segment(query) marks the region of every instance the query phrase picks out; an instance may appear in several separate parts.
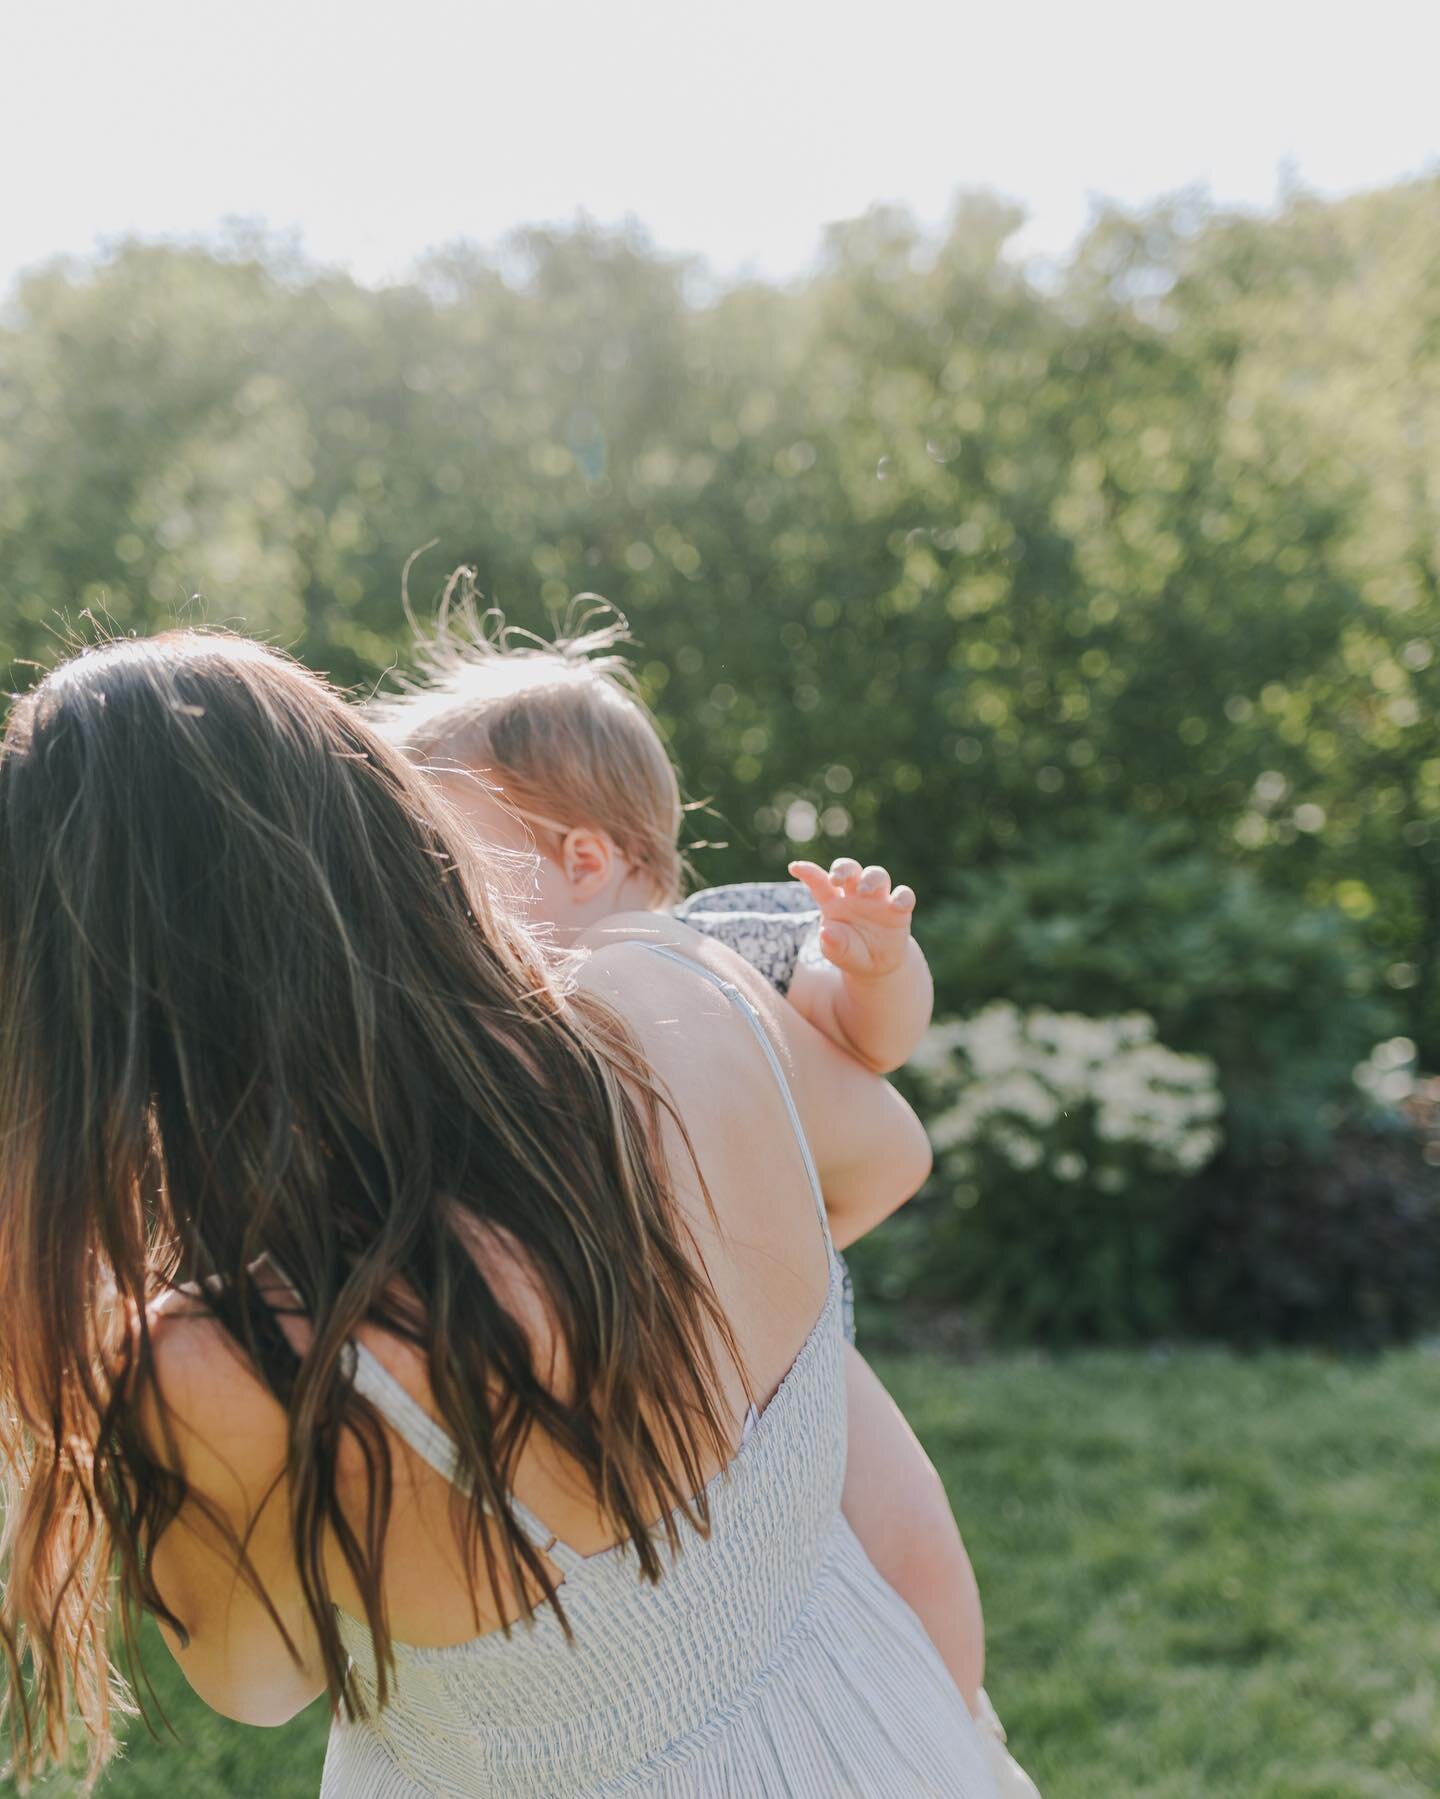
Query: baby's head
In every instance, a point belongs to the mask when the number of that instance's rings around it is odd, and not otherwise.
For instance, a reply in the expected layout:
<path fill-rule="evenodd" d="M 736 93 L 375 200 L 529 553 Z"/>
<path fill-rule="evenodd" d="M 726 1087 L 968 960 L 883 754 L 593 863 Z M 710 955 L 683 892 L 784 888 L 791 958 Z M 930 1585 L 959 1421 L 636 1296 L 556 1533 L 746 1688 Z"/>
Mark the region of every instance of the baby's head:
<path fill-rule="evenodd" d="M 673 766 L 616 645 L 626 640 L 625 620 L 597 600 L 589 614 L 571 610 L 576 627 L 550 644 L 506 628 L 496 613 L 478 619 L 472 607 L 443 607 L 433 635 L 417 645 L 425 679 L 372 709 L 376 726 L 434 776 L 480 840 L 504 848 L 539 852 L 534 916 L 571 933 L 619 911 L 664 908 L 680 897 L 683 864 L 677 844 L 683 806 Z M 596 608 L 610 613 L 609 623 L 592 626 Z"/>

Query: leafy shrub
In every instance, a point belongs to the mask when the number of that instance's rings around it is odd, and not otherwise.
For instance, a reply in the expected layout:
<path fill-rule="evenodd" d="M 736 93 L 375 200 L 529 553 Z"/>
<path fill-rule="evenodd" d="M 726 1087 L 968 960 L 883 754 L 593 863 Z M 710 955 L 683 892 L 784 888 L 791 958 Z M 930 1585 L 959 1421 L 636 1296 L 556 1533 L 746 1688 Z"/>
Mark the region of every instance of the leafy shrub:
<path fill-rule="evenodd" d="M 944 1003 L 979 1018 L 938 1029 L 915 1071 L 913 1092 L 936 1140 L 937 1171 L 929 1189 L 855 1256 L 862 1295 L 965 1304 L 992 1335 L 1057 1340 L 1166 1334 L 1184 1329 L 1246 1341 L 1291 1337 L 1363 1342 L 1407 1335 L 1429 1316 L 1433 1261 L 1430 1171 L 1412 1137 L 1392 1128 L 1409 1039 L 1379 1042 L 1393 1026 L 1370 953 L 1338 910 L 1301 907 L 1191 844 L 1183 826 L 1144 829 L 1122 820 L 1079 842 L 1049 841 L 1004 867 L 959 877 L 960 899 L 922 910 L 920 924 Z M 1105 1122 L 1105 1083 L 1126 1084 L 1124 1034 L 1142 1005 L 1147 1054 L 1203 1057 L 1223 1096 L 1225 1151 L 1209 1168 L 1217 1114 L 1193 1116 L 1194 1154 L 1150 1136 L 1143 1109 Z M 1078 1014 L 1057 1036 L 1095 1049 L 1082 1098 L 1047 1061 L 1025 1016 L 1054 1019 L 1037 1007 Z M 1173 1125 L 1186 1104 L 1184 1082 L 1168 1094 Z M 1389 1132 L 1366 1129 L 1389 1112 Z"/>
<path fill-rule="evenodd" d="M 1394 1127 L 1345 1133 L 1324 1163 L 1298 1154 L 1273 1167 L 1245 1165 L 1224 1154 L 1178 1196 L 1174 1269 L 1186 1323 L 1195 1333 L 1249 1344 L 1308 1341 L 1363 1349 L 1406 1340 L 1440 1319 L 1440 1176 L 1412 1132 Z"/>
<path fill-rule="evenodd" d="M 1135 1338 L 1172 1325 L 1176 1302 L 1170 1266 L 1171 1192 L 1176 1178 L 1205 1164 L 1218 1147 L 1220 1101 L 1212 1063 L 1176 1054 L 1157 1042 L 1152 1021 L 1141 1013 L 1099 1020 L 996 1003 L 973 1018 L 935 1025 L 912 1065 L 938 1161 L 932 1190 L 891 1244 L 898 1254 L 888 1273 L 912 1295 L 971 1301 L 995 1335 L 1055 1340 Z"/>
<path fill-rule="evenodd" d="M 1334 908 L 1306 907 L 1266 889 L 1249 874 L 1190 847 L 1182 828 L 1144 828 L 1122 820 L 1075 844 L 1051 843 L 1008 865 L 960 876 L 961 899 L 921 910 L 917 922 L 945 1005 L 966 1012 L 992 998 L 1103 1017 L 1144 1006 L 1164 1043 L 1215 1062 L 1225 1102 L 1227 1141 L 1242 1164 L 1291 1151 L 1322 1157 L 1353 1096 L 1352 1068 L 1391 1027 L 1373 958 L 1349 921 Z"/>

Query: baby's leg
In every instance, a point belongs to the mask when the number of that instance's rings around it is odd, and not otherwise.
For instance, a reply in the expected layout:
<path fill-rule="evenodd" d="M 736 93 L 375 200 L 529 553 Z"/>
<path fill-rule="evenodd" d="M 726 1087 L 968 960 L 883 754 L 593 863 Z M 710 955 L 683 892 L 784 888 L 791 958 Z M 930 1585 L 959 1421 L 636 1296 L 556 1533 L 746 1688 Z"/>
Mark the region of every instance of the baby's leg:
<path fill-rule="evenodd" d="M 876 1569 L 916 1613 L 973 1713 L 984 1674 L 984 1627 L 977 1582 L 940 1478 L 914 1433 L 876 1375 L 851 1344 L 846 1347 L 848 1458 L 841 1509 Z"/>
<path fill-rule="evenodd" d="M 1000 1799 L 1040 1799 L 1034 1784 L 1008 1753 L 1004 1732 L 983 1689 L 984 1628 L 976 1579 L 939 1476 L 898 1408 L 852 1344 L 846 1344 L 846 1370 L 849 1449 L 841 1509 L 876 1569 L 916 1613 L 955 1681 L 981 1731 Z"/>

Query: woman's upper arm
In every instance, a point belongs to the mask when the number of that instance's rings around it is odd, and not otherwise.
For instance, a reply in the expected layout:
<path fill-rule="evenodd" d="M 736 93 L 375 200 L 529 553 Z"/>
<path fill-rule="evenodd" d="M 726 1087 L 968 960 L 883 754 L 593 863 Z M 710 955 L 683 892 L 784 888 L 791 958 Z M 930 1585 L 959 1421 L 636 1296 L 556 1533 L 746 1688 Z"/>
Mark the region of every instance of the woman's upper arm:
<path fill-rule="evenodd" d="M 238 1350 L 211 1319 L 192 1315 L 159 1318 L 153 1330 L 156 1387 L 165 1404 L 173 1447 L 190 1496 L 155 1545 L 151 1565 L 157 1593 L 185 1629 L 183 1639 L 162 1622 L 161 1632 L 188 1682 L 210 1707 L 241 1722 L 266 1726 L 286 1722 L 326 1685 L 294 1562 L 286 1472 L 288 1431 L 284 1410 L 243 1361 Z M 142 1404 L 142 1422 L 156 1452 L 171 1459 L 154 1392 Z M 246 1567 L 242 1572 L 237 1545 L 243 1544 Z"/>

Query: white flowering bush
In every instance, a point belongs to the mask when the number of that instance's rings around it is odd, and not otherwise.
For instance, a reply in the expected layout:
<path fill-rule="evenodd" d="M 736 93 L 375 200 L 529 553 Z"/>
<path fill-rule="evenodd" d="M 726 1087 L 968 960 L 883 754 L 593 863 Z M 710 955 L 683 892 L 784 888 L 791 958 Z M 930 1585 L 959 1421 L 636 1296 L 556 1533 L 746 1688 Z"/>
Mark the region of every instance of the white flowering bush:
<path fill-rule="evenodd" d="M 1408 1037 L 1393 1037 L 1375 1045 L 1367 1058 L 1354 1067 L 1353 1076 L 1357 1088 L 1371 1106 L 1383 1110 L 1394 1110 L 1402 1107 L 1416 1096 L 1418 1081 L 1416 1071 L 1416 1044 Z"/>
<path fill-rule="evenodd" d="M 948 1021 L 932 1027 L 911 1064 L 933 1094 L 946 1102 L 927 1119 L 933 1144 L 956 1173 L 967 1167 L 987 1138 L 1015 1170 L 1028 1171 L 1047 1166 L 1061 1180 L 1075 1180 L 1088 1170 L 1104 1190 L 1125 1186 L 1137 1159 L 1151 1170 L 1191 1173 L 1204 1165 L 1221 1145 L 1217 1121 L 1222 1109 L 1215 1065 L 1206 1058 L 1179 1054 L 1156 1042 L 1154 1022 L 1142 1012 L 1104 1020 L 1037 1009 L 1027 1012 L 1002 1001 L 988 1006 L 973 1019 Z M 1067 1146 L 1051 1152 L 1062 1122 L 1073 1117 L 1093 1126 L 1094 1152 L 1090 1163 L 1077 1167 L 1077 1154 Z"/>
<path fill-rule="evenodd" d="M 1026 1336 L 1119 1338 L 1153 1333 L 1174 1321 L 1173 1279 L 1167 1265 L 1174 1189 L 1210 1161 L 1222 1144 L 1221 1098 L 1215 1065 L 1205 1057 L 1179 1054 L 1157 1041 L 1154 1022 L 1141 1012 L 1099 1019 L 999 1002 L 968 1018 L 936 1023 L 911 1064 L 936 1156 L 936 1178 L 912 1225 L 913 1248 L 926 1254 L 932 1273 L 928 1284 L 979 1303 L 1000 1332 Z"/>

